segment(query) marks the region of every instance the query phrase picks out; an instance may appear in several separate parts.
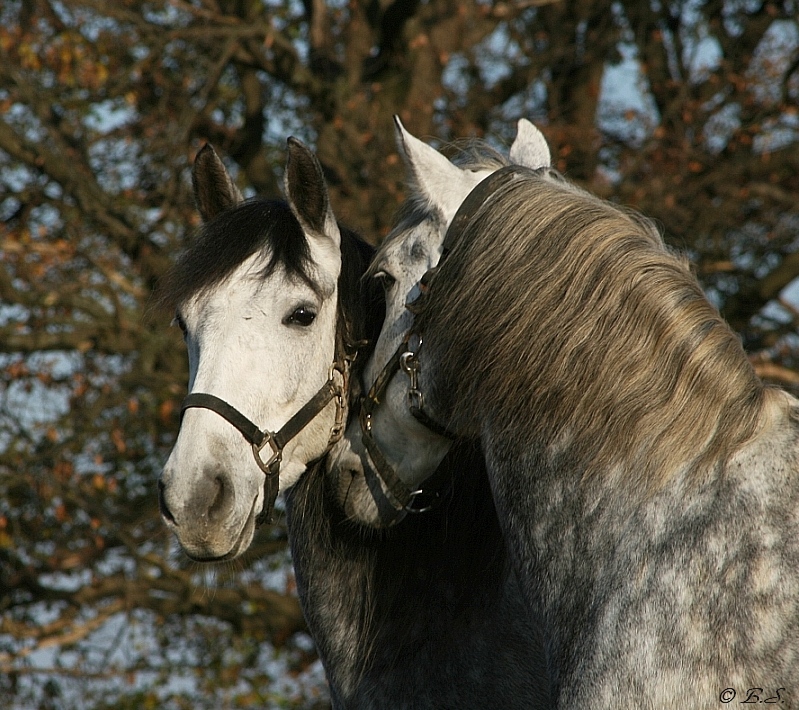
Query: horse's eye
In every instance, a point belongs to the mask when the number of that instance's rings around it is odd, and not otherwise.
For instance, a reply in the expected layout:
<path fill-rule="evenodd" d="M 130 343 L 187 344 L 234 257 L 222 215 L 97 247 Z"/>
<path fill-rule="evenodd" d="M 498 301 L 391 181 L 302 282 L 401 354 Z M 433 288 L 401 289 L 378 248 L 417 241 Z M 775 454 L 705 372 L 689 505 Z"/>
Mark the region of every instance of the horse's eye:
<path fill-rule="evenodd" d="M 385 291 L 387 291 L 396 283 L 396 279 L 387 272 L 385 271 L 379 271 L 374 274 L 374 278 L 379 281 Z"/>
<path fill-rule="evenodd" d="M 186 338 L 188 333 L 187 326 L 183 318 L 180 313 L 176 313 L 173 319 L 172 323 L 180 328 L 183 335 L 184 339 Z"/>
<path fill-rule="evenodd" d="M 306 306 L 303 306 L 296 309 L 283 320 L 285 325 L 295 325 L 305 327 L 310 326 L 314 321 L 316 317 L 316 313 L 310 308 Z"/>

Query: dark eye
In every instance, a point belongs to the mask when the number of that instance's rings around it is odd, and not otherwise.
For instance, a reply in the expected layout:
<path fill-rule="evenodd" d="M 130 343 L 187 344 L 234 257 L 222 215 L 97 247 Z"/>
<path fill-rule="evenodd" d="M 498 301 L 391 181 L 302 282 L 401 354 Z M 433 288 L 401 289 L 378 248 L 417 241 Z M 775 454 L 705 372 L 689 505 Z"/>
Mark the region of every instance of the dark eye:
<path fill-rule="evenodd" d="M 306 306 L 303 306 L 296 309 L 283 320 L 284 325 L 295 325 L 305 327 L 310 326 L 314 321 L 316 317 L 316 313 L 310 308 Z"/>
<path fill-rule="evenodd" d="M 374 274 L 374 279 L 378 281 L 382 286 L 385 291 L 387 291 L 396 283 L 396 279 L 387 272 L 385 271 L 379 271 Z"/>
<path fill-rule="evenodd" d="M 183 318 L 180 313 L 176 313 L 173 320 L 173 324 L 177 325 L 180 329 L 183 335 L 184 339 L 187 337 L 187 326 Z"/>

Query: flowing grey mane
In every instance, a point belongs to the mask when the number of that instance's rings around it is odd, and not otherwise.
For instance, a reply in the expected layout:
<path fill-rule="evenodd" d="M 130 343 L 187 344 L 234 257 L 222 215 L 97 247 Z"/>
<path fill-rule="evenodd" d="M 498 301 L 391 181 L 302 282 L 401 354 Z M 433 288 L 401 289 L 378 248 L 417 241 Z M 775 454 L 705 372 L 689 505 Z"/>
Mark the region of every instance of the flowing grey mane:
<path fill-rule="evenodd" d="M 479 211 L 435 277 L 419 323 L 420 331 L 436 332 L 437 360 L 447 363 L 438 392 L 457 429 L 459 417 L 476 420 L 490 413 L 494 425 L 508 434 L 538 440 L 554 451 L 566 451 L 574 468 L 587 478 L 624 460 L 627 480 L 648 489 L 657 488 L 662 477 L 681 464 L 696 467 L 731 455 L 756 432 L 765 392 L 749 363 L 739 341 L 706 298 L 686 262 L 670 253 L 650 221 L 603 201 L 549 173 L 524 175 L 496 194 Z M 470 377 L 446 382 L 446 372 L 470 372 Z"/>
<path fill-rule="evenodd" d="M 731 701 L 777 703 L 793 707 L 799 673 L 799 401 L 759 382 L 737 338 L 706 298 L 685 260 L 671 253 L 650 221 L 588 194 L 551 169 L 551 156 L 541 133 L 521 120 L 511 166 L 487 177 L 459 169 L 398 124 L 398 143 L 419 194 L 414 201 L 431 215 L 380 257 L 400 288 L 386 278 L 390 318 L 374 352 L 384 363 L 398 343 L 412 351 L 402 355 L 417 402 L 422 391 L 426 413 L 453 433 L 479 441 L 502 534 L 529 613 L 542 621 L 552 708 L 706 708 Z M 441 453 L 407 406 L 408 377 L 400 370 L 373 414 L 372 433 L 406 483 L 423 487 Z M 352 467 L 371 465 L 351 432 Z M 413 322 L 402 306 L 418 290 Z M 415 242 L 429 247 L 425 257 L 411 261 Z M 440 255 L 418 289 L 413 285 Z M 364 520 L 374 520 L 374 512 L 364 505 Z M 421 338 L 404 339 L 409 327 Z"/>

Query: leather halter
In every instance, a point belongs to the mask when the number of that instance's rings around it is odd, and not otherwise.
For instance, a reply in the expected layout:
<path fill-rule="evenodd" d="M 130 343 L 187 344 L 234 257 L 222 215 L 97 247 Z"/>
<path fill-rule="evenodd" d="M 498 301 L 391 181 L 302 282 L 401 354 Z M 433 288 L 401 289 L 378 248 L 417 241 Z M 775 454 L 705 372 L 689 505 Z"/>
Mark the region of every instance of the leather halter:
<path fill-rule="evenodd" d="M 440 497 L 435 473 L 426 482 L 425 488 L 412 489 L 404 483 L 383 455 L 372 433 L 372 420 L 373 412 L 380 403 L 393 377 L 398 371 L 403 370 L 412 379 L 408 394 L 408 408 L 415 418 L 436 433 L 451 439 L 456 437 L 434 420 L 423 410 L 423 393 L 417 388 L 418 365 L 416 354 L 408 343 L 413 334 L 409 333 L 380 372 L 366 395 L 361 398 L 359 417 L 362 434 L 362 441 L 372 461 L 376 472 L 393 497 L 406 512 L 415 513 L 426 512 L 436 505 Z"/>
<path fill-rule="evenodd" d="M 372 432 L 372 418 L 374 410 L 380 403 L 394 375 L 402 369 L 409 377 L 408 408 L 414 418 L 435 433 L 453 440 L 457 437 L 443 425 L 431 418 L 424 410 L 424 396 L 418 385 L 418 376 L 420 365 L 418 357 L 422 341 L 421 335 L 411 329 L 392 356 L 377 376 L 368 393 L 360 399 L 360 412 L 359 417 L 362 433 L 362 441 L 374 465 L 375 471 L 392 496 L 406 512 L 418 513 L 425 512 L 434 507 L 441 497 L 438 490 L 444 483 L 441 465 L 425 482 L 424 488 L 411 489 L 401 479 L 382 454 Z M 431 280 L 467 226 L 489 197 L 522 174 L 536 172 L 531 169 L 516 165 L 510 165 L 497 170 L 480 182 L 464 199 L 452 220 L 445 235 L 438 264 L 427 271 L 419 281 L 420 293 L 415 300 L 405 305 L 414 314 L 419 312 L 429 292 Z M 409 345 L 412 339 L 418 340 L 415 348 Z"/>
<path fill-rule="evenodd" d="M 347 390 L 348 368 L 346 358 L 344 364 L 334 362 L 330 369 L 329 378 L 311 399 L 304 405 L 275 433 L 261 429 L 237 409 L 215 395 L 204 393 L 190 393 L 183 401 L 181 407 L 181 421 L 186 410 L 190 408 L 203 408 L 216 412 L 237 429 L 251 446 L 256 463 L 265 475 L 263 507 L 255 521 L 257 526 L 270 521 L 279 489 L 279 471 L 284 447 L 311 422 L 332 400 L 336 399 L 336 419 L 331 431 L 328 447 L 339 440 L 343 432 L 344 400 Z M 271 456 L 264 462 L 259 452 L 268 444 L 271 450 Z M 340 374 L 341 384 L 336 382 L 335 371 Z"/>

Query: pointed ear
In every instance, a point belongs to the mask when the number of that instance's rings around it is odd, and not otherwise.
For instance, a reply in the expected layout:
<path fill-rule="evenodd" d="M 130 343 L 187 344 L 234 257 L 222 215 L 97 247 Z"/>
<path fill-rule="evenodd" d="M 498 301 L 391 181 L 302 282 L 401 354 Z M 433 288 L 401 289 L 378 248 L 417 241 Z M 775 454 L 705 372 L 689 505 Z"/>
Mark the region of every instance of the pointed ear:
<path fill-rule="evenodd" d="M 461 169 L 453 164 L 444 156 L 428 145 L 407 132 L 398 117 L 394 115 L 396 143 L 407 169 L 409 182 L 417 197 L 426 203 L 428 207 L 439 212 L 448 225 L 458 208 L 468 194 L 487 173 L 475 173 Z"/>
<path fill-rule="evenodd" d="M 243 197 L 235 185 L 221 160 L 210 144 L 205 144 L 196 156 L 192 171 L 192 181 L 195 203 L 203 221 L 208 221 L 223 211 L 232 207 L 243 201 Z"/>
<path fill-rule="evenodd" d="M 546 140 L 541 132 L 530 122 L 522 118 L 517 122 L 517 135 L 510 149 L 509 156 L 511 163 L 529 168 L 534 170 L 551 166 L 551 154 Z"/>
<path fill-rule="evenodd" d="M 341 236 L 338 225 L 329 202 L 328 192 L 321 165 L 312 151 L 296 138 L 290 137 L 287 141 L 287 162 L 284 177 L 284 187 L 289 205 L 308 239 L 314 261 L 319 269 L 319 275 L 330 278 L 331 288 L 335 285 L 341 270 Z"/>
<path fill-rule="evenodd" d="M 290 207 L 307 234 L 315 236 L 324 236 L 331 240 L 336 248 L 340 248 L 340 233 L 329 200 L 328 192 L 321 165 L 312 151 L 296 138 L 290 136 L 288 143 L 287 163 L 284 178 L 284 187 Z"/>

